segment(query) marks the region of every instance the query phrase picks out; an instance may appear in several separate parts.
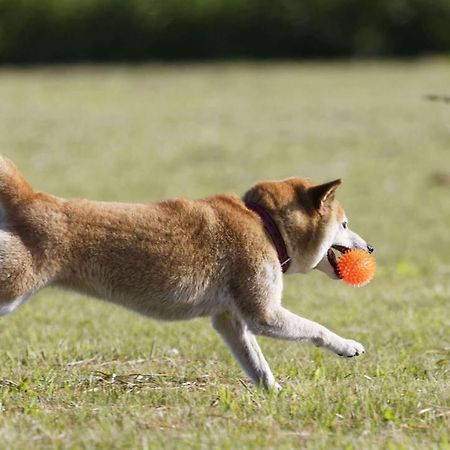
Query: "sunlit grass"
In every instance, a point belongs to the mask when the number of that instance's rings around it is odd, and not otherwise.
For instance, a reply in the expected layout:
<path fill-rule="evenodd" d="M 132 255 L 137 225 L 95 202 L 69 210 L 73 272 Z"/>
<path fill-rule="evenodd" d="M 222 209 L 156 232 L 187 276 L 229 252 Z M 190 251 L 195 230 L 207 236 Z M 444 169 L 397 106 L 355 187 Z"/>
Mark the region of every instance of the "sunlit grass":
<path fill-rule="evenodd" d="M 13 314 L 0 319 L 0 447 L 5 448 L 384 448 L 450 448 L 450 320 L 449 307 L 450 187 L 444 180 L 450 169 L 450 105 L 425 100 L 426 94 L 448 94 L 450 63 L 426 61 L 400 64 L 294 64 L 107 67 L 77 67 L 0 71 L 0 151 L 14 160 L 37 189 L 64 196 L 84 196 L 101 200 L 149 201 L 167 197 L 199 197 L 226 191 L 243 192 L 258 179 L 303 175 L 322 182 L 341 176 L 345 182 L 338 196 L 346 208 L 352 227 L 375 246 L 379 270 L 374 282 L 359 290 L 327 280 L 322 274 L 286 277 L 285 304 L 291 309 L 365 345 L 367 353 L 356 360 L 344 360 L 312 347 L 261 338 L 263 350 L 284 390 L 279 396 L 264 394 L 251 386 L 205 319 L 184 323 L 157 323 L 108 304 L 56 290 L 46 290 Z"/>

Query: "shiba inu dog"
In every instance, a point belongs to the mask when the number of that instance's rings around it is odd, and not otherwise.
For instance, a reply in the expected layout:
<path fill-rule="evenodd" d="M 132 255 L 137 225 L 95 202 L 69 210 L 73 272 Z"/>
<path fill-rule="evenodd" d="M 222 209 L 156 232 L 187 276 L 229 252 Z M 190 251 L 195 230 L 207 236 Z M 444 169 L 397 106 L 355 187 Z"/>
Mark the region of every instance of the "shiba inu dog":
<path fill-rule="evenodd" d="M 65 199 L 34 191 L 10 160 L 0 156 L 0 315 L 11 312 L 41 289 L 49 285 L 56 285 L 110 301 L 157 319 L 178 320 L 210 315 L 213 326 L 224 340 L 243 369 L 256 384 L 262 384 L 267 390 L 279 388 L 254 336 L 261 335 L 287 340 L 312 343 L 345 357 L 358 356 L 364 352 L 363 346 L 356 341 L 342 338 L 321 325 L 298 316 L 282 307 L 283 274 L 304 273 L 317 269 L 334 279 L 339 279 L 334 250 L 341 252 L 351 248 L 362 248 L 371 253 L 373 248 L 349 228 L 345 212 L 334 196 L 341 180 L 317 185 L 306 179 L 292 178 L 281 181 L 263 181 L 252 187 L 242 198 L 236 195 L 219 195 L 195 201 L 176 199 L 147 204 L 129 204 L 98 202 L 80 199 Z"/>

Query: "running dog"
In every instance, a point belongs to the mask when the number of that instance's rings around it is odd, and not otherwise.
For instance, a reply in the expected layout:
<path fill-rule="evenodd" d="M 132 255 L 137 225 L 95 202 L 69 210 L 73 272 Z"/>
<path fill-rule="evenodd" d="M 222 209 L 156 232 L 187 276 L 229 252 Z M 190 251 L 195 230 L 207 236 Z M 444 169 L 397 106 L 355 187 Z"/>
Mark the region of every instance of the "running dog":
<path fill-rule="evenodd" d="M 341 356 L 354 357 L 364 353 L 364 347 L 356 341 L 342 338 L 321 325 L 292 313 L 282 306 L 283 274 L 305 273 L 318 269 L 334 279 L 339 279 L 335 253 L 359 247 L 371 253 L 374 249 L 349 228 L 345 212 L 334 196 L 340 180 L 317 185 L 306 179 L 294 177 L 279 181 L 260 181 L 241 197 L 234 195 L 218 195 L 198 200 L 175 199 L 146 204 L 109 203 L 78 199 L 65 199 L 33 190 L 11 161 L 0 156 L 0 315 L 8 314 L 47 285 L 55 285 L 116 303 L 144 315 L 164 320 L 181 320 L 210 315 L 212 324 L 228 346 L 236 359 L 253 382 L 268 389 L 280 390 L 255 338 L 259 335 L 299 342 L 308 342 L 325 348 Z"/>

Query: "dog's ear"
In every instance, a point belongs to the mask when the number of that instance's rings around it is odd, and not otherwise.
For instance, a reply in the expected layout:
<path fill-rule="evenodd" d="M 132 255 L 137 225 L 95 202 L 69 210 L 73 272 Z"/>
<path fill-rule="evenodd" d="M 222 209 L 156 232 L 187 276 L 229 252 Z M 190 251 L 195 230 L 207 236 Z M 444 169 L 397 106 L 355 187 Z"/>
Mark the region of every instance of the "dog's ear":
<path fill-rule="evenodd" d="M 337 188 L 341 185 L 342 181 L 339 179 L 323 184 L 314 186 L 309 189 L 309 193 L 312 199 L 315 208 L 321 215 L 325 214 L 329 207 L 331 203 L 334 199 Z"/>

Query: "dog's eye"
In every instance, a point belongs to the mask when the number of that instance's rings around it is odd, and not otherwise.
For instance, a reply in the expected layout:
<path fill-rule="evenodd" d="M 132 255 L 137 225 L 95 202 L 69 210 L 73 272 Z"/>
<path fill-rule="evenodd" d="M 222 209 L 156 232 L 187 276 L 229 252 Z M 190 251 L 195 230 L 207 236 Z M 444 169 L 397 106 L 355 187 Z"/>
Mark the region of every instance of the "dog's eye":
<path fill-rule="evenodd" d="M 348 223 L 349 222 L 345 221 L 342 223 L 342 227 L 345 229 L 349 228 L 348 227 Z"/>

